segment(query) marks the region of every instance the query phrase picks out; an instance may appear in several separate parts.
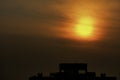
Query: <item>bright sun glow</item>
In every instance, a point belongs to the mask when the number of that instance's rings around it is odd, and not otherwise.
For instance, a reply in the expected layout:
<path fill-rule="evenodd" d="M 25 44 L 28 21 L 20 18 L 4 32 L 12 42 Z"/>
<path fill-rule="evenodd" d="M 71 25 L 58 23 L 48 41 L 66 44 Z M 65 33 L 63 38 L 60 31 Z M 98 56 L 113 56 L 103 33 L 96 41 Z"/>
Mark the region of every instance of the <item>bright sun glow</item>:
<path fill-rule="evenodd" d="M 95 22 L 93 18 L 89 17 L 82 17 L 84 18 L 80 18 L 80 19 L 76 25 L 75 28 L 75 34 L 83 39 L 91 39 L 93 35 L 94 31 L 94 24 Z"/>

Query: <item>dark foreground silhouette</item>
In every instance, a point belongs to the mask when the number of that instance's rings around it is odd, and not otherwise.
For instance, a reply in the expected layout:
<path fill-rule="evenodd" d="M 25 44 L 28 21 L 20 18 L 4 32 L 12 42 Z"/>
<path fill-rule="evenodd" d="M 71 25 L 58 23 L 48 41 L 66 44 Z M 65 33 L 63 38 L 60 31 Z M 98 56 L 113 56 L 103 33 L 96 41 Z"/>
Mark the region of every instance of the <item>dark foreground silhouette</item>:
<path fill-rule="evenodd" d="M 96 73 L 94 72 L 88 72 L 87 69 L 87 64 L 85 63 L 62 63 L 64 64 L 60 64 L 59 67 L 59 72 L 54 73 L 50 73 L 50 74 L 51 75 L 46 77 L 41 74 L 43 73 L 38 73 L 38 75 L 37 76 L 33 76 L 28 79 L 30 80 L 116 80 L 116 77 L 113 76 L 109 77 L 111 76 L 106 76 L 106 74 L 104 73 L 100 75 L 102 76 L 96 76 Z"/>

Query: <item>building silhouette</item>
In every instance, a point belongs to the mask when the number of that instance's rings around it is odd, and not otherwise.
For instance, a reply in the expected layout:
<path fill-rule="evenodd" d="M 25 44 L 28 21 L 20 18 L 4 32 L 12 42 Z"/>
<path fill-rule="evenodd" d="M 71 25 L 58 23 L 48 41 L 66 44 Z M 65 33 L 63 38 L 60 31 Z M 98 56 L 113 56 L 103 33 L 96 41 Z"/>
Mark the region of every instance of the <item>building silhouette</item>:
<path fill-rule="evenodd" d="M 116 77 L 112 76 L 106 76 L 106 74 L 104 73 L 100 75 L 102 76 L 96 76 L 96 73 L 94 72 L 88 72 L 87 68 L 87 64 L 85 63 L 63 63 L 59 65 L 59 72 L 54 73 L 50 73 L 50 75 L 46 77 L 45 76 L 44 77 L 42 73 L 38 73 L 37 76 L 33 76 L 28 79 L 30 80 L 116 80 Z"/>

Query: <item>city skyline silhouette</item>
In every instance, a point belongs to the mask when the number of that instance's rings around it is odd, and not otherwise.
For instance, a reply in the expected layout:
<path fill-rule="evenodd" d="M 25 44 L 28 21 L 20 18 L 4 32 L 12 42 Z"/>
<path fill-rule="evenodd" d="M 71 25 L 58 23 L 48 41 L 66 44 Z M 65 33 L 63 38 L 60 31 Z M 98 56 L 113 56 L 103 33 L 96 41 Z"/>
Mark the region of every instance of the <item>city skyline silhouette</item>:
<path fill-rule="evenodd" d="M 29 80 L 117 80 L 117 77 L 113 76 L 107 76 L 106 73 L 101 73 L 100 76 L 97 76 L 95 72 L 89 72 L 87 67 L 87 63 L 62 63 L 60 64 L 59 65 L 59 71 L 54 73 L 50 73 L 49 76 L 43 76 L 43 73 L 42 72 L 37 74 L 37 75 L 29 77 Z"/>

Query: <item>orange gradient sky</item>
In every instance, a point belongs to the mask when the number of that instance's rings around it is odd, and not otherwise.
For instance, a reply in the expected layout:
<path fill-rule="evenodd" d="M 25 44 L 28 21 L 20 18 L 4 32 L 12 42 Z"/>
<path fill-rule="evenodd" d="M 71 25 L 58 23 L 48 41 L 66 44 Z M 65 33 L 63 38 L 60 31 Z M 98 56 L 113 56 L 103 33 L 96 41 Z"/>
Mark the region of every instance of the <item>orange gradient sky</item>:
<path fill-rule="evenodd" d="M 91 66 L 90 70 L 99 73 L 103 72 L 117 75 L 120 71 L 120 14 L 120 0 L 0 0 L 0 65 L 0 69 L 1 73 L 0 80 L 28 80 L 29 76 L 37 73 L 38 72 L 46 72 L 44 73 L 55 71 L 57 65 L 62 62 L 78 62 L 87 63 Z"/>
<path fill-rule="evenodd" d="M 105 36 L 109 34 L 107 29 L 106 29 L 109 24 L 110 21 L 109 21 L 106 19 L 110 17 L 110 15 L 114 15 L 114 14 L 110 12 L 112 8 L 117 8 L 118 4 L 117 3 L 113 3 L 107 4 L 107 2 L 103 1 L 103 0 L 99 2 L 92 0 L 94 1 L 88 1 L 88 3 L 86 3 L 87 0 L 83 1 L 79 2 L 81 3 L 77 2 L 79 3 L 73 3 L 69 4 L 69 7 L 63 8 L 64 6 L 62 7 L 64 12 L 62 13 L 66 13 L 63 15 L 67 15 L 67 16 L 69 20 L 68 20 L 64 23 L 65 22 L 61 23 L 64 24 L 59 28 L 58 29 L 57 27 L 58 33 L 60 29 L 61 35 L 59 32 L 58 35 L 57 34 L 57 33 L 54 35 L 58 36 L 65 37 L 66 35 L 66 38 L 70 38 L 74 40 L 87 40 L 85 41 L 103 40 L 105 39 L 109 36 Z M 70 6 L 70 5 L 74 5 L 75 6 Z M 116 6 L 113 5 L 117 4 L 116 5 Z M 68 10 L 65 9 L 68 8 Z M 107 5 L 109 6 L 106 6 Z"/>

